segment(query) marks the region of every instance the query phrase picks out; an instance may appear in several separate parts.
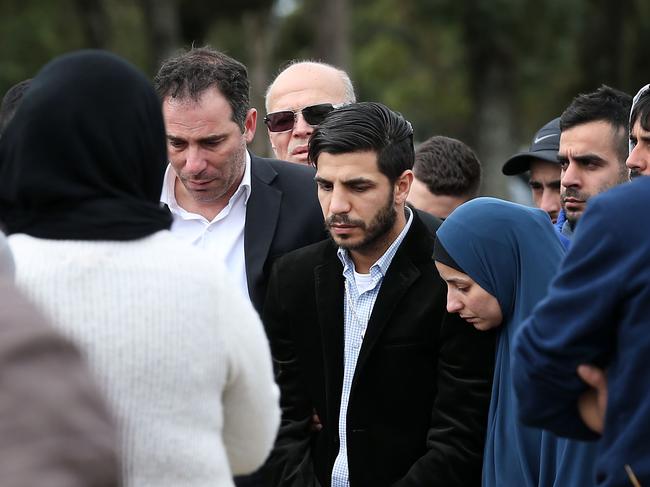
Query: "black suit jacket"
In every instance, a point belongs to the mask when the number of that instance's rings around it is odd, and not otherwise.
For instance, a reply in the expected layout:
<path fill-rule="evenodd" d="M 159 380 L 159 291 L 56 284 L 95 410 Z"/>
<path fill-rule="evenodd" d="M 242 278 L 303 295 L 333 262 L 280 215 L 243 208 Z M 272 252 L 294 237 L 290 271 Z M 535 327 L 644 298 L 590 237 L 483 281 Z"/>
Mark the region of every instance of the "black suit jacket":
<path fill-rule="evenodd" d="M 494 333 L 478 331 L 455 316 L 446 314 L 446 286 L 439 276 L 432 261 L 433 237 L 416 214 L 411 227 L 388 269 L 371 315 L 356 366 L 347 412 L 347 438 L 350 486 L 479 486 L 494 359 Z M 276 445 L 267 465 L 274 484 L 295 486 L 330 485 L 332 468 L 339 449 L 338 423 L 343 374 L 344 342 L 343 306 L 344 280 L 335 245 L 329 240 L 293 252 L 278 260 L 272 273 L 263 318 L 271 344 L 281 396 L 283 419 Z M 310 418 L 314 408 L 324 428 L 318 433 L 311 431 Z"/>
<path fill-rule="evenodd" d="M 254 307 L 261 313 L 271 266 L 276 258 L 288 252 L 321 240 L 327 237 L 323 221 L 323 217 L 318 200 L 313 168 L 278 160 L 261 158 L 251 154 L 251 194 L 247 204 L 244 237 L 245 261 L 249 294 Z"/>

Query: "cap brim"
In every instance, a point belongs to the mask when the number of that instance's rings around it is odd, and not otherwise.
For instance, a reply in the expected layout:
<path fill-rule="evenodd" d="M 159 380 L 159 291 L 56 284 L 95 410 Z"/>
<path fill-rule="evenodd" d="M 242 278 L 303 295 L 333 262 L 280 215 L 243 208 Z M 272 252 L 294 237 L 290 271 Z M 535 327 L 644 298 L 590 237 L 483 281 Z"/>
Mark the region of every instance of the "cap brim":
<path fill-rule="evenodd" d="M 520 153 L 513 156 L 505 162 L 502 168 L 503 175 L 515 175 L 523 173 L 529 170 L 531 162 L 535 160 L 542 160 L 560 165 L 557 159 L 557 151 L 551 150 L 546 151 L 541 151 Z"/>

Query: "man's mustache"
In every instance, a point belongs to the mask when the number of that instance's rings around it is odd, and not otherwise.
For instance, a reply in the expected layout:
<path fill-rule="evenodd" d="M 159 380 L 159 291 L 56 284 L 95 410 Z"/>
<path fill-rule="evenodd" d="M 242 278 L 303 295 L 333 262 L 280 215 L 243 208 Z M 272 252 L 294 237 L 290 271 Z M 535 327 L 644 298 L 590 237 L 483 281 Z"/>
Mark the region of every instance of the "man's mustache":
<path fill-rule="evenodd" d="M 567 198 L 572 198 L 583 201 L 587 201 L 589 199 L 590 195 L 583 193 L 578 190 L 574 188 L 566 188 L 565 191 L 561 194 L 561 198 L 562 202 L 565 202 Z"/>
<path fill-rule="evenodd" d="M 347 225 L 354 226 L 362 228 L 365 228 L 365 223 L 361 220 L 351 220 L 347 214 L 336 214 L 331 216 L 325 220 L 325 224 L 328 229 L 334 225 Z"/>

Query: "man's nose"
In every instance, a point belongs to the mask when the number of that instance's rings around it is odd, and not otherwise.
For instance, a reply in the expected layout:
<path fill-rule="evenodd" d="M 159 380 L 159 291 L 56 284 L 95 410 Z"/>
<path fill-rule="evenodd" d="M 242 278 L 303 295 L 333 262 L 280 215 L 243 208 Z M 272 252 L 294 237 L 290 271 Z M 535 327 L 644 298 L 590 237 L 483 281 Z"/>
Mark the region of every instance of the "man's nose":
<path fill-rule="evenodd" d="M 296 117 L 293 130 L 293 136 L 302 138 L 310 136 L 313 133 L 314 127 L 307 122 L 301 112 L 296 113 Z"/>
<path fill-rule="evenodd" d="M 638 143 L 630 153 L 626 161 L 626 166 L 631 170 L 633 170 L 643 174 L 647 171 L 648 166 L 648 162 L 644 156 L 643 151 Z"/>
<path fill-rule="evenodd" d="M 187 150 L 186 157 L 185 168 L 186 172 L 193 174 L 197 174 L 205 169 L 206 163 L 202 151 L 199 147 L 193 146 L 189 146 Z"/>
<path fill-rule="evenodd" d="M 329 203 L 329 210 L 330 214 L 344 214 L 349 213 L 350 209 L 350 204 L 345 191 L 335 186 L 332 190 Z"/>
<path fill-rule="evenodd" d="M 576 163 L 569 162 L 566 169 L 562 172 L 561 179 L 561 185 L 565 187 L 580 187 L 581 185 L 580 171 L 579 170 Z"/>
<path fill-rule="evenodd" d="M 541 201 L 540 208 L 550 214 L 554 215 L 558 213 L 560 209 L 560 199 L 559 190 L 548 188 L 544 188 Z"/>

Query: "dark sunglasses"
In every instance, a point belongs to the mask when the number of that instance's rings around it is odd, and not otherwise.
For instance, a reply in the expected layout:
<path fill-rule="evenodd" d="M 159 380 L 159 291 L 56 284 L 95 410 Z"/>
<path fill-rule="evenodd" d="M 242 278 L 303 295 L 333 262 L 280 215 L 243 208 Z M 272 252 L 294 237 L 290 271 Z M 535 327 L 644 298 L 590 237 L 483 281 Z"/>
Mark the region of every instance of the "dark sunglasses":
<path fill-rule="evenodd" d="M 285 132 L 293 129 L 298 113 L 302 113 L 305 120 L 308 124 L 314 126 L 318 125 L 324 120 L 327 115 L 337 107 L 332 104 L 327 103 L 325 104 L 319 104 L 308 106 L 296 111 L 286 110 L 269 113 L 264 117 L 264 121 L 270 132 Z"/>

